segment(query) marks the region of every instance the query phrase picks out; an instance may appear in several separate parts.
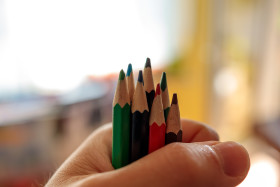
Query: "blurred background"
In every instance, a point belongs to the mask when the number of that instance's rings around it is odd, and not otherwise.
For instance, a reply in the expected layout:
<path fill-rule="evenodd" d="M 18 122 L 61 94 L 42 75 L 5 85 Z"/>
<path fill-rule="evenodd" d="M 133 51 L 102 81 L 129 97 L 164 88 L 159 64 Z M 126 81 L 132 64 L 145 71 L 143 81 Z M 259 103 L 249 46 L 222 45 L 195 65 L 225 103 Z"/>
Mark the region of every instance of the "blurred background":
<path fill-rule="evenodd" d="M 251 159 L 251 167 L 248 176 L 240 186 L 259 186 L 280 187 L 280 181 L 280 47 L 280 0 L 213 0 L 209 1 L 199 0 L 152 1 L 144 0 L 112 0 L 94 1 L 54 0 L 44 1 L 28 0 L 24 1 L 14 0 L 0 0 L 0 186 L 22 187 L 44 185 L 55 170 L 92 131 L 103 124 L 111 122 L 112 101 L 119 71 L 127 68 L 128 63 L 132 63 L 136 77 L 138 70 L 143 69 L 146 57 L 151 57 L 155 83 L 159 82 L 162 71 L 166 71 L 170 96 L 174 92 L 178 93 L 181 116 L 207 123 L 218 131 L 222 141 L 232 140 L 241 143 L 248 149 Z"/>

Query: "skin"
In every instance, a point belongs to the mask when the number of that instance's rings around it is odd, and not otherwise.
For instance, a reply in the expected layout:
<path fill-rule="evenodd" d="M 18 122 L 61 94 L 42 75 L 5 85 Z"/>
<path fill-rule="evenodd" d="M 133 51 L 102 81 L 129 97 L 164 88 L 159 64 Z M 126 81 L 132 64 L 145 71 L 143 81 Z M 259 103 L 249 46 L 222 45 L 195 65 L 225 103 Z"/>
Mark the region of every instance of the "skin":
<path fill-rule="evenodd" d="M 246 176 L 250 166 L 250 162 L 248 154 L 244 147 L 237 143 L 233 142 L 219 142 L 218 134 L 208 126 L 198 122 L 184 119 L 182 121 L 183 137 L 183 143 L 172 143 L 120 169 L 114 170 L 111 163 L 112 145 L 112 125 L 104 126 L 93 132 L 87 139 L 57 170 L 45 186 L 112 186 L 116 187 L 131 186 L 159 186 L 163 187 L 168 186 L 213 186 L 224 187 L 235 186 L 242 182 Z"/>

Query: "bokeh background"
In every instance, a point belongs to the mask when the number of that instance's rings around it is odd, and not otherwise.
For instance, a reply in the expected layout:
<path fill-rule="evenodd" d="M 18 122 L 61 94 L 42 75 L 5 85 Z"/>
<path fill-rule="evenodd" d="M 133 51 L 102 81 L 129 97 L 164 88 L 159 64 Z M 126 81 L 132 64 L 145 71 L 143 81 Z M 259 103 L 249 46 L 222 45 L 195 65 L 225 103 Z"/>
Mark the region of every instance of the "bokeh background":
<path fill-rule="evenodd" d="M 95 128 L 111 121 L 112 101 L 118 73 L 122 69 L 126 70 L 128 63 L 132 63 L 136 77 L 138 70 L 143 69 L 146 57 L 151 57 L 155 83 L 159 82 L 162 71 L 166 71 L 170 95 L 174 92 L 178 93 L 181 116 L 207 123 L 218 131 L 222 141 L 236 141 L 242 144 L 248 149 L 251 159 L 251 167 L 248 176 L 240 186 L 259 186 L 280 187 L 280 181 L 280 16 L 280 0 L 274 0 L 169 0 L 117 0 L 90 1 L 62 0 L 39 1 L 35 0 L 0 0 L 0 186 L 22 187 L 27 186 L 43 186 L 55 170 Z"/>

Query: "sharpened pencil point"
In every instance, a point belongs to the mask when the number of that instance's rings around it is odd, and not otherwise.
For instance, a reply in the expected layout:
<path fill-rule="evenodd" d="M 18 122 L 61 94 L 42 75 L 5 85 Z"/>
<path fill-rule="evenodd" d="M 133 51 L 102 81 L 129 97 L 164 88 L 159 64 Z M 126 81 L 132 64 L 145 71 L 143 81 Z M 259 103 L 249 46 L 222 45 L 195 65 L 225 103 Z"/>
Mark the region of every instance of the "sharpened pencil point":
<path fill-rule="evenodd" d="M 155 97 L 158 95 L 160 95 L 160 84 L 158 83 L 156 88 Z"/>
<path fill-rule="evenodd" d="M 132 71 L 132 66 L 133 65 L 129 64 L 127 69 L 127 73 L 126 76 L 130 76 L 130 75 Z"/>
<path fill-rule="evenodd" d="M 177 94 L 175 93 L 174 92 L 172 100 L 172 104 L 177 104 L 178 102 L 177 98 Z"/>
<path fill-rule="evenodd" d="M 163 92 L 166 88 L 167 87 L 166 74 L 164 71 L 162 74 L 160 85 Z"/>
<path fill-rule="evenodd" d="M 150 58 L 148 58 L 146 59 L 145 68 L 150 67 L 151 69 L 151 65 Z"/>
<path fill-rule="evenodd" d="M 125 74 L 123 70 L 122 68 L 119 74 L 119 80 L 123 80 L 125 78 Z"/>
<path fill-rule="evenodd" d="M 143 83 L 143 79 L 142 70 L 139 70 L 138 81 L 139 82 Z"/>

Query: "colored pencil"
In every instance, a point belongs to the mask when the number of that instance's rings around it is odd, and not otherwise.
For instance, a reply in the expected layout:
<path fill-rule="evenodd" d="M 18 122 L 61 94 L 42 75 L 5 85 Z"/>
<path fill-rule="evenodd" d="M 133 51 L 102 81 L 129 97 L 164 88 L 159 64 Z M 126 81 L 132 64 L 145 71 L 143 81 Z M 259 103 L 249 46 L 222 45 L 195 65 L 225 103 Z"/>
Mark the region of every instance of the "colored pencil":
<path fill-rule="evenodd" d="M 162 101 L 164 113 L 165 120 L 166 122 L 167 118 L 170 107 L 169 95 L 168 90 L 166 77 L 166 73 L 164 71 L 162 74 L 160 85 L 162 93 Z"/>
<path fill-rule="evenodd" d="M 135 89 L 134 80 L 133 72 L 132 67 L 132 66 L 133 65 L 129 64 L 127 69 L 127 73 L 126 76 L 128 89 L 130 101 L 130 104 L 132 104 L 132 101 Z M 132 113 L 130 110 L 130 128 L 132 123 Z M 129 142 L 133 141 L 131 139 L 132 128 L 131 128 L 130 129 L 130 138 Z M 130 157 L 129 160 L 131 160 Z"/>
<path fill-rule="evenodd" d="M 150 58 L 147 58 L 146 61 L 144 71 L 144 87 L 146 94 L 148 106 L 150 112 L 151 108 L 153 101 L 155 93 L 154 86 L 152 71 L 151 66 Z"/>
<path fill-rule="evenodd" d="M 149 153 L 150 153 L 164 146 L 165 144 L 165 135 L 166 127 L 162 102 L 160 87 L 160 84 L 157 84 L 155 95 L 152 106 L 150 114 L 149 123 Z"/>
<path fill-rule="evenodd" d="M 132 68 L 132 66 L 133 65 L 129 64 L 127 70 L 126 78 L 127 80 L 128 90 L 129 94 L 130 102 L 132 102 L 133 96 L 135 90 L 134 79 Z"/>
<path fill-rule="evenodd" d="M 148 153 L 149 127 L 149 111 L 146 96 L 144 89 L 143 82 L 143 77 L 142 72 L 140 69 L 138 79 L 135 91 L 133 98 L 131 112 L 132 110 L 132 126 L 131 141 L 132 139 L 131 146 L 131 160 L 132 162 L 144 156 Z"/>
<path fill-rule="evenodd" d="M 129 162 L 130 156 L 130 110 L 131 110 L 129 97 L 127 85 L 125 77 L 125 73 L 122 69 L 120 72 L 116 90 L 113 102 L 113 117 L 112 121 L 113 127 L 113 131 L 112 154 L 112 164 L 115 169 L 120 168 L 128 164 Z"/>
<path fill-rule="evenodd" d="M 182 130 L 180 118 L 180 114 L 177 97 L 177 94 L 173 94 L 172 102 L 171 105 L 167 119 L 167 123 L 165 140 L 165 144 L 168 144 L 174 142 L 181 142 L 182 140 Z"/>

